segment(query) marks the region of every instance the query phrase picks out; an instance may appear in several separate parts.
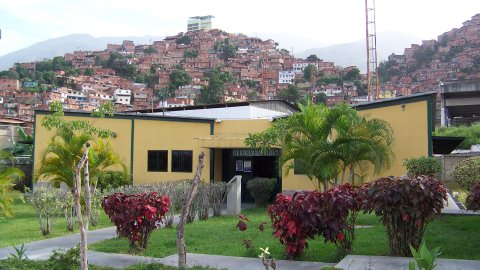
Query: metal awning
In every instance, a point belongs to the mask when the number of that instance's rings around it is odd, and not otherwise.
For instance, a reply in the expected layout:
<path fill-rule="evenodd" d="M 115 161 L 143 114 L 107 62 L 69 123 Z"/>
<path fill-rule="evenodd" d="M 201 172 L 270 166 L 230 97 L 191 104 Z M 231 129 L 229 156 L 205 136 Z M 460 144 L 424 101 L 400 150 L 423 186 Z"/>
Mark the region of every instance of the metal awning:
<path fill-rule="evenodd" d="M 465 138 L 463 137 L 457 137 L 437 136 L 432 136 L 433 146 L 433 154 L 442 154 L 446 155 L 451 153 L 454 149 L 460 145 Z"/>

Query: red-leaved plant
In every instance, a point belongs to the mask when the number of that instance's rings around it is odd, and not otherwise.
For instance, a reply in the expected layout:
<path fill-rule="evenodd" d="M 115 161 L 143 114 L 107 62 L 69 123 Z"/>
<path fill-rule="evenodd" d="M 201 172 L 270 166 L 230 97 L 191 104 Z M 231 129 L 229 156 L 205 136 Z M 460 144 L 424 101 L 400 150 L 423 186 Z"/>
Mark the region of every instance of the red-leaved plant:
<path fill-rule="evenodd" d="M 242 214 L 238 216 L 239 220 L 236 226 L 242 233 L 246 231 L 248 228 L 248 226 L 246 222 L 251 222 L 251 220 L 243 215 Z M 242 245 L 248 250 L 246 251 L 250 250 L 253 246 L 253 240 L 251 239 L 244 239 Z M 263 232 L 264 230 L 264 225 L 267 223 L 263 221 L 259 224 L 259 226 L 258 228 L 260 232 Z"/>
<path fill-rule="evenodd" d="M 326 242 L 332 242 L 349 254 L 352 250 L 352 245 L 354 238 L 354 227 L 357 215 L 362 208 L 363 200 L 358 191 L 348 184 L 344 184 L 335 187 L 323 193 L 318 191 L 295 193 L 292 197 L 278 194 L 274 203 L 268 207 L 268 213 L 271 219 L 274 230 L 273 235 L 279 239 L 281 243 L 286 245 L 286 252 L 289 259 L 299 256 L 308 245 L 307 240 L 313 239 L 318 235 L 323 236 Z"/>
<path fill-rule="evenodd" d="M 469 194 L 466 199 L 466 205 L 467 209 L 475 211 L 479 211 L 480 209 L 480 182 L 476 182 L 471 188 Z"/>
<path fill-rule="evenodd" d="M 117 228 L 117 232 L 120 236 L 124 236 L 128 238 L 130 242 L 130 246 L 132 250 L 136 248 L 140 250 L 147 248 L 148 240 L 152 231 L 160 226 L 164 221 L 165 214 L 169 211 L 169 207 L 171 203 L 168 196 L 159 196 L 157 192 L 128 195 L 121 193 L 115 193 L 104 198 L 102 202 L 102 206 L 105 212 L 110 218 Z"/>
<path fill-rule="evenodd" d="M 326 242 L 331 242 L 338 246 L 343 252 L 348 254 L 353 252 L 353 241 L 355 238 L 355 223 L 359 212 L 362 208 L 364 203 L 363 197 L 361 193 L 357 192 L 357 188 L 353 187 L 347 183 L 348 184 L 339 185 L 327 191 L 322 193 L 323 205 L 320 213 L 323 218 L 323 226 L 318 233 L 324 237 Z"/>
<path fill-rule="evenodd" d="M 431 177 L 422 176 L 410 177 L 405 176 L 400 178 L 396 177 L 381 178 L 371 183 L 365 184 L 362 188 L 362 192 L 366 199 L 365 211 L 374 213 L 381 218 L 386 229 L 390 247 L 391 254 L 395 256 L 411 256 L 410 243 L 417 251 L 424 236 L 426 225 L 434 218 L 435 214 L 440 214 L 442 208 L 446 199 L 446 189 L 440 182 Z"/>
<path fill-rule="evenodd" d="M 323 226 L 323 219 L 320 214 L 322 203 L 322 197 L 320 192 L 316 191 L 295 194 L 292 196 L 287 196 L 282 194 L 278 194 L 274 203 L 268 207 L 267 211 L 271 219 L 273 228 L 273 234 L 280 242 L 286 246 L 286 253 L 289 259 L 298 257 L 304 250 L 308 246 L 307 239 L 313 239 L 315 235 L 315 230 L 319 227 Z"/>

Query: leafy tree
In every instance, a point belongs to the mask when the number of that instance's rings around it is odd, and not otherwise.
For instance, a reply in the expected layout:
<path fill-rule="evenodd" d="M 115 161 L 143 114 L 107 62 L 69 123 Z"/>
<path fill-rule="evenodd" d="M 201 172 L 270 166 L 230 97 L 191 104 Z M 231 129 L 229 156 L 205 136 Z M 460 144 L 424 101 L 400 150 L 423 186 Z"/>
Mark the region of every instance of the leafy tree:
<path fill-rule="evenodd" d="M 256 91 L 255 90 L 250 92 L 247 95 L 247 99 L 250 101 L 258 99 L 258 96 Z"/>
<path fill-rule="evenodd" d="M 318 71 L 316 66 L 314 65 L 309 65 L 306 67 L 305 68 L 303 72 L 303 75 L 306 80 L 310 80 L 312 76 L 317 76 Z"/>
<path fill-rule="evenodd" d="M 30 74 L 28 70 L 19 64 L 15 64 L 15 70 L 19 76 L 19 79 L 23 79 L 30 78 Z"/>
<path fill-rule="evenodd" d="M 335 106 L 331 109 L 322 105 L 314 105 L 310 104 L 306 106 L 299 104 L 300 112 L 294 114 L 287 118 L 277 120 L 272 127 L 263 132 L 249 135 L 245 142 L 249 147 L 265 150 L 274 147 L 281 148 L 280 164 L 287 167 L 287 171 L 300 165 L 303 171 L 309 178 L 317 189 L 326 188 L 332 184 L 336 184 L 341 172 L 341 180 L 345 181 L 345 173 L 350 172 L 352 182 L 356 171 L 362 165 L 373 164 L 375 173 L 390 166 L 393 158 L 391 147 L 393 140 L 393 132 L 389 124 L 383 120 L 369 119 L 359 116 L 355 110 L 343 104 Z"/>
<path fill-rule="evenodd" d="M 326 105 L 327 101 L 327 97 L 325 93 L 321 92 L 319 92 L 316 96 L 315 103 L 318 104 L 322 104 Z"/>
<path fill-rule="evenodd" d="M 183 86 L 190 84 L 192 80 L 191 79 L 190 75 L 180 66 L 178 66 L 176 70 L 171 73 L 169 77 L 170 81 L 169 88 L 169 96 L 174 96 L 175 92 L 175 91 L 178 87 Z"/>
<path fill-rule="evenodd" d="M 197 50 L 185 50 L 184 53 L 184 57 L 187 58 L 194 58 L 198 57 L 199 54 Z"/>
<path fill-rule="evenodd" d="M 13 190 L 14 185 L 17 180 L 24 177 L 24 173 L 19 169 L 14 167 L 8 166 L 3 165 L 5 160 L 8 159 L 12 160 L 13 156 L 8 152 L 4 151 L 0 151 L 0 160 L 2 165 L 0 165 L 0 219 L 12 217 L 14 212 L 13 208 L 13 204 L 14 200 L 19 199 L 23 200 L 23 197 L 21 193 Z"/>
<path fill-rule="evenodd" d="M 0 78 L 4 78 L 15 79 L 20 79 L 19 75 L 14 68 L 9 70 L 1 71 L 0 74 Z"/>
<path fill-rule="evenodd" d="M 287 89 L 283 89 L 277 93 L 277 98 L 286 100 L 292 103 L 297 103 L 300 97 L 300 93 L 299 92 L 298 87 L 297 87 L 293 85 L 289 85 Z"/>
<path fill-rule="evenodd" d="M 360 70 L 356 67 L 348 71 L 347 74 L 344 75 L 343 78 L 344 81 L 351 81 L 360 79 Z"/>
<path fill-rule="evenodd" d="M 144 49 L 144 51 L 143 52 L 148 55 L 151 54 L 156 54 L 158 51 L 152 46 L 147 47 L 149 48 Z"/>
<path fill-rule="evenodd" d="M 91 68 L 86 68 L 84 74 L 84 75 L 89 76 L 93 76 L 94 74 L 94 70 Z"/>
<path fill-rule="evenodd" d="M 313 54 L 311 55 L 309 55 L 306 59 L 310 61 L 315 61 L 322 60 L 318 58 L 317 55 Z"/>
<path fill-rule="evenodd" d="M 50 108 L 52 114 L 45 116 L 40 124 L 48 130 L 56 129 L 56 134 L 52 139 L 45 152 L 41 162 L 40 171 L 46 170 L 46 177 L 51 177 L 49 180 L 56 184 L 67 180 L 70 183 L 74 200 L 75 211 L 80 230 L 80 270 L 88 270 L 87 239 L 87 233 L 91 215 L 91 203 L 92 189 L 90 185 L 89 161 L 100 166 L 100 158 L 94 155 L 94 150 L 90 150 L 90 143 L 85 139 L 94 137 L 105 139 L 110 137 L 114 137 L 114 133 L 106 129 L 101 129 L 94 127 L 92 122 L 81 120 L 66 121 L 63 117 L 64 116 L 62 104 L 58 102 L 50 102 Z M 106 102 L 91 114 L 96 117 L 103 117 L 106 115 L 113 115 L 114 108 L 112 102 Z M 70 161 L 77 158 L 77 153 L 69 150 L 77 150 L 71 146 L 72 144 L 78 146 L 80 142 L 85 142 L 84 147 L 84 152 L 77 164 L 71 164 Z M 82 215 L 81 198 L 84 197 L 85 216 Z M 97 168 L 92 168 L 94 174 Z M 93 188 L 93 193 L 95 192 L 95 188 Z M 69 170 L 74 172 L 67 172 Z"/>
<path fill-rule="evenodd" d="M 56 74 L 52 71 L 48 71 L 44 73 L 43 72 L 42 77 L 44 82 L 51 85 L 56 85 L 57 82 L 56 78 Z"/>
<path fill-rule="evenodd" d="M 224 92 L 224 84 L 232 79 L 231 78 L 230 74 L 225 72 L 221 72 L 218 68 L 213 70 L 207 74 L 208 78 L 208 86 L 202 88 L 202 90 L 196 101 L 200 104 L 209 104 L 218 103 L 220 97 Z"/>
<path fill-rule="evenodd" d="M 225 39 L 223 43 L 218 43 L 222 45 L 215 44 L 214 47 L 216 51 L 221 51 L 219 58 L 225 61 L 226 61 L 230 58 L 234 58 L 237 50 L 237 47 L 233 45 L 231 45 L 228 38 L 226 39 Z"/>
<path fill-rule="evenodd" d="M 368 95 L 367 91 L 368 93 L 367 85 L 363 83 L 359 80 L 358 80 L 354 82 L 354 86 L 356 86 L 357 90 L 357 94 L 360 96 L 364 96 Z"/>
<path fill-rule="evenodd" d="M 176 39 L 176 44 L 180 44 L 189 45 L 191 44 L 191 40 L 192 40 L 190 36 L 186 35 L 185 35 L 181 37 Z"/>

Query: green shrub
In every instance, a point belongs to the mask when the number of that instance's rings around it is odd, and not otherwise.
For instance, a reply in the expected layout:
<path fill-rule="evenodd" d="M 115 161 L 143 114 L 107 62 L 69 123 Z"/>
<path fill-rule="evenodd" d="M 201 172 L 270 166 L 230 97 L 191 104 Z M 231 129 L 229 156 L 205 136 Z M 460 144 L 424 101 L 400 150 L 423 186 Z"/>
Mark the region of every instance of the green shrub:
<path fill-rule="evenodd" d="M 442 170 L 442 166 L 441 162 L 437 159 L 433 157 L 429 157 L 421 156 L 423 157 L 405 159 L 403 165 L 407 169 L 409 174 L 414 175 L 420 175 L 433 176 L 437 173 L 438 173 Z"/>
<path fill-rule="evenodd" d="M 454 181 L 458 183 L 461 187 L 467 190 L 470 190 L 476 182 L 480 182 L 480 157 L 471 157 L 462 161 L 456 165 L 452 171 L 452 176 Z"/>
<path fill-rule="evenodd" d="M 260 206 L 262 205 L 266 205 L 271 196 L 273 191 L 274 191 L 276 184 L 276 179 L 274 178 L 254 178 L 247 182 L 247 188 L 254 199 L 255 203 Z"/>
<path fill-rule="evenodd" d="M 471 189 L 469 194 L 467 197 L 466 201 L 466 205 L 467 209 L 475 211 L 480 211 L 480 182 L 477 182 Z"/>
<path fill-rule="evenodd" d="M 58 250 L 54 250 L 52 256 L 48 259 L 49 269 L 54 270 L 64 270 L 79 269 L 80 267 L 80 251 L 78 245 L 77 247 L 70 249 L 65 252 L 60 251 Z"/>
<path fill-rule="evenodd" d="M 465 137 L 464 141 L 457 147 L 460 149 L 470 149 L 472 145 L 480 144 L 480 123 L 469 126 L 451 127 L 442 127 L 435 131 L 433 135 L 442 136 L 448 136 Z"/>
<path fill-rule="evenodd" d="M 97 184 L 97 188 L 103 191 L 105 189 L 113 189 L 124 186 L 131 185 L 133 184 L 133 179 L 130 175 L 126 175 L 122 172 L 112 171 L 110 171 L 100 175 L 98 178 Z"/>

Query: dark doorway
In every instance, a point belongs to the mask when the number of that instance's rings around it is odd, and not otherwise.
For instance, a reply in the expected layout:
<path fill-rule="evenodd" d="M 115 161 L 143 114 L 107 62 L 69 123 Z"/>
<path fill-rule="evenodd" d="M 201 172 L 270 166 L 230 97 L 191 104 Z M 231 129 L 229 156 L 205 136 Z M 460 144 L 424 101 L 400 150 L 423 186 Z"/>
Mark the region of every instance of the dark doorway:
<path fill-rule="evenodd" d="M 277 179 L 276 193 L 281 191 L 281 179 L 278 166 L 278 155 L 263 156 L 259 151 L 251 150 L 240 151 L 235 149 L 224 149 L 222 152 L 222 169 L 223 181 L 227 182 L 236 175 L 242 175 L 242 203 L 253 203 L 254 201 L 246 186 L 251 179 L 258 177 L 269 178 L 273 178 Z"/>

